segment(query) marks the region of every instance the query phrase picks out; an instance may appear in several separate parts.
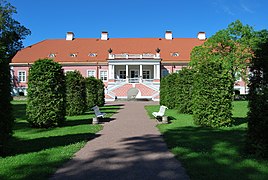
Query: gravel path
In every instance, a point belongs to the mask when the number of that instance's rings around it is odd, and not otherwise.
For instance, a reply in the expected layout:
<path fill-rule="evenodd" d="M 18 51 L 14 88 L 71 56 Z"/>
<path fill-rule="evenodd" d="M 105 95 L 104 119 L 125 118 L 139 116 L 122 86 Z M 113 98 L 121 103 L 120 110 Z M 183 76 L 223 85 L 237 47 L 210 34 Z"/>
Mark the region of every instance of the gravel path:
<path fill-rule="evenodd" d="M 104 124 L 104 129 L 97 134 L 97 138 L 90 141 L 79 151 L 75 154 L 74 158 L 65 164 L 50 178 L 54 180 L 79 179 L 85 179 L 103 180 L 114 179 L 118 180 L 123 179 L 131 179 L 135 180 L 146 179 L 151 179 L 155 180 L 160 179 L 189 179 L 179 161 L 175 159 L 173 154 L 169 152 L 159 132 L 155 126 L 156 122 L 149 119 L 144 107 L 146 105 L 154 103 L 155 102 L 113 102 L 112 105 L 122 105 L 118 113 L 113 116 L 114 120 Z"/>

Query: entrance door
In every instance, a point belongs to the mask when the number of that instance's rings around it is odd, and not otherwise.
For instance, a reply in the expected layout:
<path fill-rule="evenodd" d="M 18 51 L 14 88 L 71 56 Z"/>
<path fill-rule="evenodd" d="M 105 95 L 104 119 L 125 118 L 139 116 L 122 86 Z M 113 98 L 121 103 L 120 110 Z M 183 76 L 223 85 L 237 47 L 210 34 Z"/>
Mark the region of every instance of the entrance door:
<path fill-rule="evenodd" d="M 138 83 L 139 81 L 139 71 L 137 70 L 131 70 L 130 73 L 130 77 L 129 82 L 132 83 Z"/>
<path fill-rule="evenodd" d="M 130 73 L 130 78 L 138 78 L 139 76 L 139 71 L 137 70 L 131 70 Z"/>

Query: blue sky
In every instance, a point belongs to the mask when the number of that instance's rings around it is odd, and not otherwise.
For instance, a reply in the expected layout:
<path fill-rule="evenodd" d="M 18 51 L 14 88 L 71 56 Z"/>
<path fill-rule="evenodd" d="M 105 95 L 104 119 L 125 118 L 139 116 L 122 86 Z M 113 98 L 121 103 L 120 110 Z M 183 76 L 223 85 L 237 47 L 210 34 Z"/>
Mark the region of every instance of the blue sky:
<path fill-rule="evenodd" d="M 173 33 L 173 37 L 195 37 L 199 31 L 205 31 L 208 38 L 219 30 L 227 27 L 232 22 L 238 19 L 244 24 L 248 24 L 256 30 L 268 29 L 268 0 L 197 0 L 121 0 L 55 0 L 8 0 L 12 5 L 16 7 L 18 12 L 14 17 L 19 22 L 31 30 L 32 34 L 24 40 L 24 47 L 46 39 L 52 39 L 65 38 L 66 32 L 71 31 L 75 33 L 75 37 L 80 38 L 99 38 L 101 31 L 108 31 L 110 38 L 139 37 L 164 37 L 165 30 L 171 30 Z"/>

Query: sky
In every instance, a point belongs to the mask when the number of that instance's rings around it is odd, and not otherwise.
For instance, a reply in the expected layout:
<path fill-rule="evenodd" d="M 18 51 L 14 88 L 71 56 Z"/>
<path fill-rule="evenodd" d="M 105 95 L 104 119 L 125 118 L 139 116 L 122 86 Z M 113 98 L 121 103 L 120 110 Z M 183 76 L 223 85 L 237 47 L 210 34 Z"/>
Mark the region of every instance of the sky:
<path fill-rule="evenodd" d="M 58 39 L 65 38 L 67 32 L 74 32 L 76 38 L 100 38 L 101 31 L 107 31 L 109 34 L 109 38 L 140 38 L 144 37 L 153 38 L 159 38 L 164 36 L 166 30 L 172 31 L 174 38 L 179 38 L 196 37 L 198 32 L 202 31 L 206 32 L 207 37 L 214 35 L 217 31 L 227 28 L 228 25 L 236 20 L 240 20 L 243 24 L 247 24 L 251 26 L 256 30 L 268 29 L 268 0 L 170 0 L 6 0 L 17 8 L 17 13 L 12 17 L 31 30 L 31 35 L 26 38 L 23 42 L 25 47 L 39 42 L 46 39 Z"/>

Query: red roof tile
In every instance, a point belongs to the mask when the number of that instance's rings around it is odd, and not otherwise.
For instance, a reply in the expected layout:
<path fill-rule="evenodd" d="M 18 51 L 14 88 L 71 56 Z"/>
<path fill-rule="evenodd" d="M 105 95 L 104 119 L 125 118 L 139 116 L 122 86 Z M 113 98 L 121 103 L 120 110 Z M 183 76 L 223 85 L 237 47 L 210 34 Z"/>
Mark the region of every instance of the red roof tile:
<path fill-rule="evenodd" d="M 75 38 L 74 40 L 70 41 L 63 39 L 59 39 L 45 40 L 31 46 L 25 48 L 19 51 L 12 60 L 12 63 L 32 63 L 38 59 L 43 58 L 48 58 L 50 53 L 56 54 L 55 61 L 58 62 L 106 62 L 108 57 L 108 50 L 110 47 L 113 51 L 112 54 L 119 54 L 123 53 L 136 54 L 150 53 L 155 54 L 155 49 L 160 47 L 160 55 L 163 62 L 176 61 L 190 61 L 190 53 L 192 49 L 196 46 L 202 45 L 205 41 L 202 41 L 197 38 L 174 38 L 171 40 L 167 40 L 163 38 L 111 38 L 107 40 L 102 40 L 94 38 Z M 170 55 L 175 52 L 179 53 L 179 56 L 172 56 Z M 91 53 L 95 53 L 98 55 L 94 57 L 88 55 Z M 77 54 L 77 57 L 72 57 L 69 55 L 73 53 Z"/>

